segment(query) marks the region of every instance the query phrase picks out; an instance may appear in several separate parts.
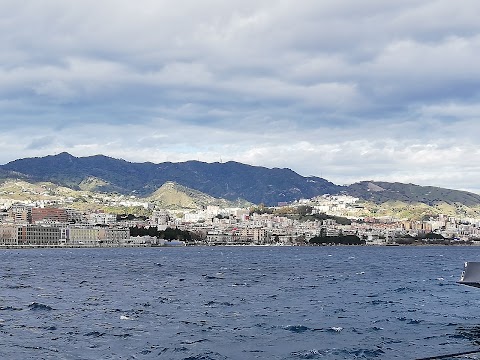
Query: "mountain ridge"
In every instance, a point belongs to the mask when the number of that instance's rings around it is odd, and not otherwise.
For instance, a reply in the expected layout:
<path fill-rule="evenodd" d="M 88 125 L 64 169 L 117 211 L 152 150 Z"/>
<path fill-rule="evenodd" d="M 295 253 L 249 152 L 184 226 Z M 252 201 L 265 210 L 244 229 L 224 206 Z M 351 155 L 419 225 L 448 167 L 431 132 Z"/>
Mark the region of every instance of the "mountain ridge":
<path fill-rule="evenodd" d="M 400 201 L 408 203 L 423 203 L 431 206 L 443 202 L 450 204 L 457 203 L 472 206 L 480 204 L 480 195 L 469 192 L 430 186 L 379 181 L 362 181 L 346 186 L 337 185 L 325 179 L 314 176 L 303 177 L 289 168 L 269 168 L 244 164 L 235 161 L 207 163 L 193 160 L 178 163 L 166 162 L 156 164 L 151 162 L 136 163 L 99 154 L 85 157 L 76 157 L 66 152 L 60 154 L 14 160 L 4 165 L 0 165 L 0 180 L 17 177 L 30 181 L 48 181 L 77 190 L 86 189 L 101 192 L 114 192 L 124 194 L 133 194 L 143 197 L 150 197 L 167 182 L 173 182 L 184 187 L 201 192 L 214 198 L 235 201 L 243 200 L 255 204 L 276 205 L 280 202 L 288 202 L 328 194 L 344 194 L 380 204 L 390 201 Z"/>
<path fill-rule="evenodd" d="M 97 155 L 86 157 L 75 157 L 67 153 L 34 158 L 19 159 L 0 166 L 0 170 L 15 171 L 34 181 L 49 181 L 77 189 L 86 178 L 94 177 L 102 180 L 106 185 L 100 186 L 95 190 L 106 192 L 118 192 L 126 194 L 134 192 L 141 196 L 147 196 L 151 194 L 168 181 L 172 181 L 187 187 L 207 194 L 217 198 L 222 198 L 232 201 L 242 199 L 254 203 L 264 203 L 268 205 L 275 205 L 281 201 L 287 202 L 304 198 L 308 198 L 321 194 L 338 192 L 340 187 L 322 178 L 312 177 L 306 178 L 289 169 L 259 167 L 231 161 L 224 163 L 206 163 L 192 160 L 180 163 L 163 162 L 158 164 L 150 163 L 133 163 L 120 159 L 116 159 L 101 155 Z"/>

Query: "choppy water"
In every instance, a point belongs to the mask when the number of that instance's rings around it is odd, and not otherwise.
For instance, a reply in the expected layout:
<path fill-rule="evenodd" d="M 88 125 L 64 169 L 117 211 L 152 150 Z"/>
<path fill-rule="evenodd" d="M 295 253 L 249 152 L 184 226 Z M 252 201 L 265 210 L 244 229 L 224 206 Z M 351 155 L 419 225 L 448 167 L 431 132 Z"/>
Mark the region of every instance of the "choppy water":
<path fill-rule="evenodd" d="M 480 248 L 474 247 L 189 247 L 181 248 L 56 249 L 0 250 L 0 359 L 186 359 L 410 359 L 476 349 L 480 339 L 480 290 L 456 284 L 466 260 L 480 261 Z"/>

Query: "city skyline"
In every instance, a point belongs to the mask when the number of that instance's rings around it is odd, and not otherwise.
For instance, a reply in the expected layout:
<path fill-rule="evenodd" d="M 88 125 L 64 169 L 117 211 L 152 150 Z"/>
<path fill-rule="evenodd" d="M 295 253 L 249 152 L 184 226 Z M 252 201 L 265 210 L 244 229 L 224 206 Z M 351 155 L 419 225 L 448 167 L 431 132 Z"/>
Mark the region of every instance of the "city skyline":
<path fill-rule="evenodd" d="M 338 1 L 244 1 L 240 2 L 202 1 L 144 1 L 141 5 L 127 1 L 77 2 L 52 1 L 20 3 L 8 0 L 1 3 L 0 125 L 0 163 L 4 164 L 15 159 L 51 155 L 65 151 L 77 157 L 101 154 L 134 162 L 233 161 L 259 166 L 289 168 L 304 176 L 319 176 L 338 184 L 349 184 L 363 180 L 394 181 L 480 192 L 479 138 L 480 34 L 480 3 L 473 1 L 407 1 L 402 3 Z"/>

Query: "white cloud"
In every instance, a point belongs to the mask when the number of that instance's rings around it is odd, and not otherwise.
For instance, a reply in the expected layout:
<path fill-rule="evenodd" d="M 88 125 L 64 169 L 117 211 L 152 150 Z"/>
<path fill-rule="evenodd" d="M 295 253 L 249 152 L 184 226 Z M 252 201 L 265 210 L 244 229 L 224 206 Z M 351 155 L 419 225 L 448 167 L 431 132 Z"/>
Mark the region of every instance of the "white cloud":
<path fill-rule="evenodd" d="M 21 3 L 7 0 L 0 3 L 0 122 L 2 126 L 0 161 L 6 162 L 20 157 L 45 155 L 65 151 L 81 156 L 101 153 L 134 161 L 232 160 L 273 167 L 288 167 L 305 175 L 318 175 L 342 184 L 370 178 L 474 189 L 480 172 L 473 159 L 478 156 L 480 65 L 480 25 L 477 21 L 480 5 L 477 1 L 467 0 L 460 5 L 446 0 L 388 2 L 376 0 L 360 2 L 343 0 L 332 2 L 279 0 L 247 0 L 239 2 L 179 0 L 175 2 L 147 0 L 142 5 L 122 0 L 69 2 L 57 0 Z"/>

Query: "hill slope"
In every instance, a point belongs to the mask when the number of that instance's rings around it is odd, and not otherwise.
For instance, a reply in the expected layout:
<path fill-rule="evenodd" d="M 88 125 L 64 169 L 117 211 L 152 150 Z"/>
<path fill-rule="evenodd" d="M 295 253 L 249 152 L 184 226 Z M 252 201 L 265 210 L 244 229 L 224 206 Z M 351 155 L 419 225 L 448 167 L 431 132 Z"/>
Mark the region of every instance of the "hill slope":
<path fill-rule="evenodd" d="M 253 205 L 245 201 L 232 202 L 222 199 L 218 199 L 196 190 L 190 189 L 184 186 L 179 185 L 173 182 L 167 182 L 146 199 L 162 208 L 179 209 L 183 209 L 187 208 L 192 209 L 199 209 L 207 207 L 209 205 L 215 205 L 223 207 L 247 207 Z"/>
<path fill-rule="evenodd" d="M 468 206 L 474 206 L 480 204 L 480 195 L 464 191 L 454 190 L 430 186 L 421 186 L 412 184 L 366 181 L 362 181 L 349 186 L 344 190 L 350 195 L 379 204 L 385 203 L 389 201 L 400 201 L 406 203 L 423 203 L 431 206 L 445 203 L 450 205 L 457 204 L 462 204 Z"/>
<path fill-rule="evenodd" d="M 83 189 L 79 191 L 47 182 L 41 182 L 33 183 L 21 180 L 0 180 L 0 198 L 3 204 L 8 206 L 16 202 L 20 202 L 34 206 L 46 206 L 57 205 L 82 210 L 107 210 L 108 212 L 119 213 L 135 208 L 135 212 L 144 204 L 152 204 L 161 208 L 174 209 L 203 209 L 210 205 L 214 205 L 222 207 L 248 207 L 254 204 L 246 202 L 232 202 L 222 199 L 218 199 L 205 194 L 171 182 L 167 182 L 150 196 L 145 198 L 116 194 L 106 194 L 94 192 L 87 189 Z M 90 185 L 96 183 L 95 179 L 90 178 Z"/>

